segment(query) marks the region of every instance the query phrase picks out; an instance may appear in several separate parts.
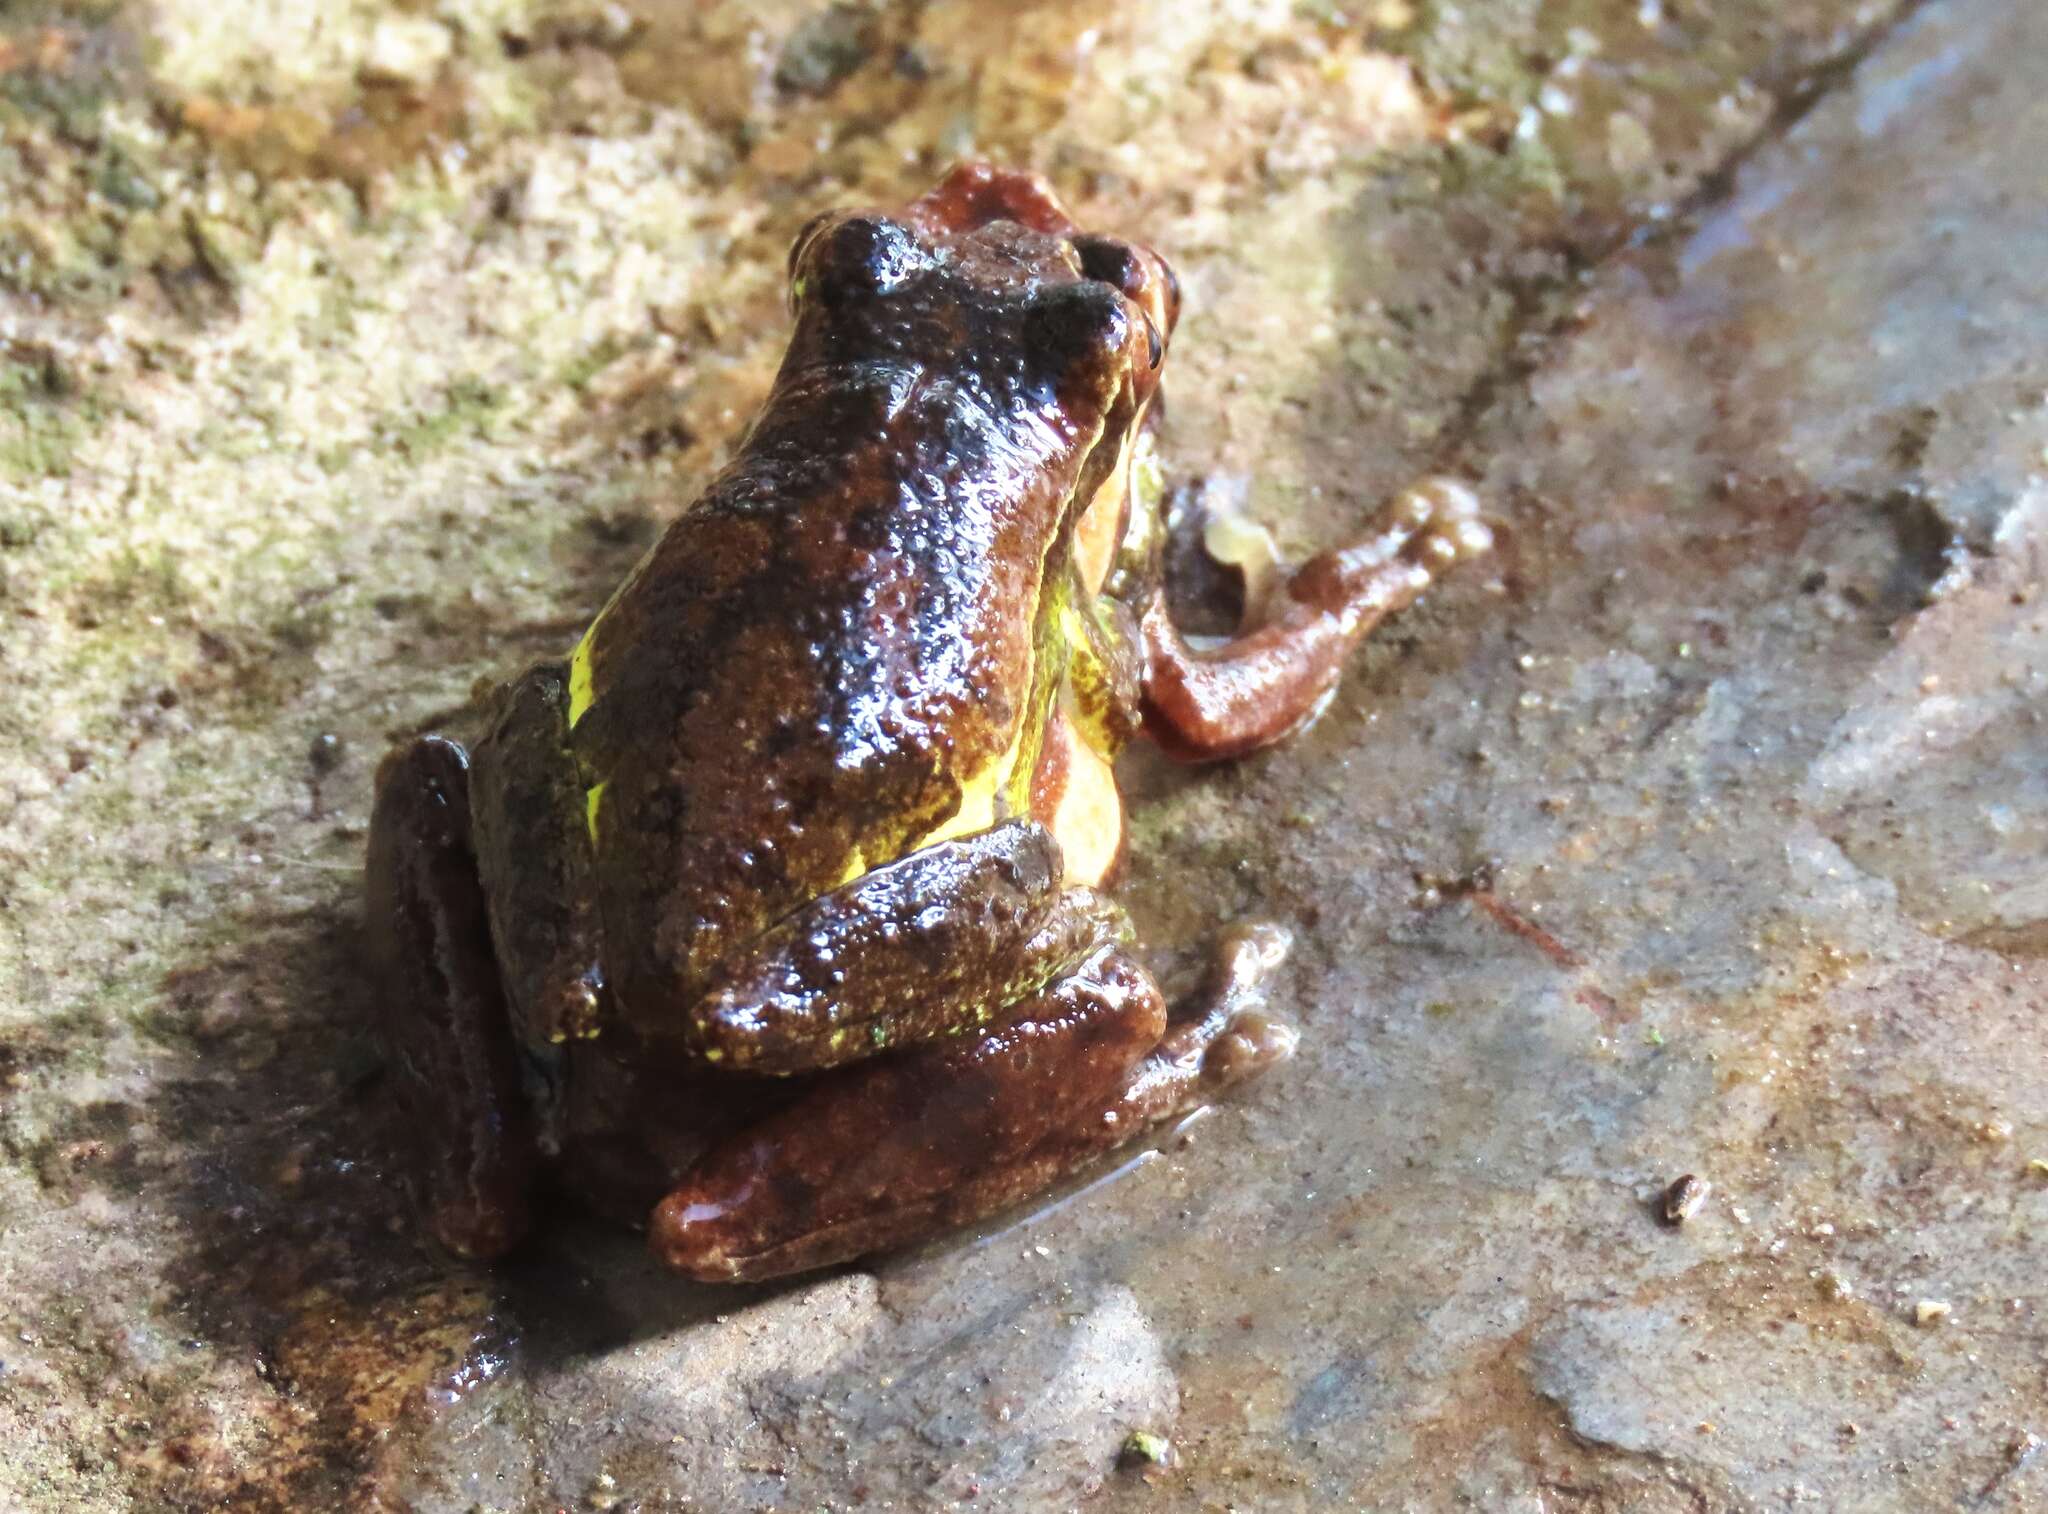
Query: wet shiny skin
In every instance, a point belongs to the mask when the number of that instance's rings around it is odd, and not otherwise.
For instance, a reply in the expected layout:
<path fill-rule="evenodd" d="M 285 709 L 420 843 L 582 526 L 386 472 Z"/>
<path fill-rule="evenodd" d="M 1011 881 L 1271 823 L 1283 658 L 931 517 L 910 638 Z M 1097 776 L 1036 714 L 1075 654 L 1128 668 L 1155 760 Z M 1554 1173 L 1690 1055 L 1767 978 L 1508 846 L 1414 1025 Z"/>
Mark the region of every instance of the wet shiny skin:
<path fill-rule="evenodd" d="M 1179 307 L 1167 265 L 1143 246 L 1081 232 L 1039 178 L 970 165 L 900 212 L 831 212 L 807 226 L 790 255 L 795 333 L 767 406 L 730 465 L 633 570 L 565 663 L 539 665 L 489 695 L 473 742 L 430 735 L 392 754 L 380 771 L 367 877 L 382 1021 L 432 1229 L 466 1255 L 502 1253 L 531 1226 L 530 1191 L 547 1177 L 648 1230 L 656 1253 L 679 1270 L 713 1280 L 770 1277 L 900 1244 L 1008 1204 L 1292 1050 L 1294 1036 L 1251 1008 L 1284 943 L 1269 930 L 1232 933 L 1205 1001 L 1173 1022 L 1103 884 L 1123 847 L 1113 759 L 1139 733 L 1189 760 L 1235 756 L 1282 738 L 1319 708 L 1360 637 L 1489 540 L 1464 489 L 1436 480 L 1402 496 L 1367 539 L 1313 559 L 1291 578 L 1269 620 L 1216 650 L 1192 652 L 1171 625 L 1160 588 L 1159 484 L 1147 418 Z"/>

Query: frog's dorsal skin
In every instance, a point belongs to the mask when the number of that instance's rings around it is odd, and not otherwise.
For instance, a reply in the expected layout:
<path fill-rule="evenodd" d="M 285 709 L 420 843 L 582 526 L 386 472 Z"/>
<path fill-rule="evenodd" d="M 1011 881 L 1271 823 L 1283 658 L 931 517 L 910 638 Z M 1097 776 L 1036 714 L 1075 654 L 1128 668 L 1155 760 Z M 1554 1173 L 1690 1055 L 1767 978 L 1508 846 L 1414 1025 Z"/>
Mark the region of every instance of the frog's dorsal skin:
<path fill-rule="evenodd" d="M 1043 621 L 1047 583 L 1064 569 L 1079 479 L 1111 421 L 1136 412 L 1128 351 L 1149 339 L 1119 292 L 1082 276 L 1070 241 L 1003 221 L 955 232 L 857 214 L 815 227 L 796 258 L 797 329 L 762 418 L 702 500 L 674 524 L 599 619 L 587 640 L 588 706 L 576 711 L 573 746 L 588 785 L 601 788 L 594 825 L 611 982 L 636 1022 L 652 1022 L 642 1005 L 684 997 L 729 950 L 862 868 L 892 861 L 961 810 L 967 786 L 999 764 L 1054 687 L 1059 650 Z"/>
<path fill-rule="evenodd" d="M 629 575 L 565 662 L 538 665 L 491 695 L 475 748 L 432 735 L 392 754 L 380 770 L 369 863 L 371 933 L 396 1090 L 414 1118 L 426 1212 L 437 1237 L 470 1256 L 501 1253 L 529 1226 L 528 1187 L 544 1172 L 648 1226 L 655 1253 L 675 1268 L 710 1280 L 775 1276 L 905 1242 L 1023 1197 L 1211 1092 L 1287 1056 L 1294 1036 L 1256 1013 L 1258 986 L 1285 946 L 1271 928 L 1236 932 L 1202 1011 L 1172 1027 L 1120 909 L 1101 892 L 1124 844 L 1113 759 L 1140 732 L 1184 758 L 1232 757 L 1280 739 L 1320 708 L 1356 642 L 1449 566 L 1488 547 L 1469 492 L 1437 480 L 1398 499 L 1371 533 L 1304 564 L 1267 622 L 1200 653 L 1174 631 L 1158 581 L 1160 492 L 1147 417 L 1181 299 L 1168 265 L 1143 246 L 1078 229 L 1041 178 L 970 164 L 900 212 L 830 212 L 806 226 L 791 253 L 794 335 L 763 412 L 720 475 Z"/>

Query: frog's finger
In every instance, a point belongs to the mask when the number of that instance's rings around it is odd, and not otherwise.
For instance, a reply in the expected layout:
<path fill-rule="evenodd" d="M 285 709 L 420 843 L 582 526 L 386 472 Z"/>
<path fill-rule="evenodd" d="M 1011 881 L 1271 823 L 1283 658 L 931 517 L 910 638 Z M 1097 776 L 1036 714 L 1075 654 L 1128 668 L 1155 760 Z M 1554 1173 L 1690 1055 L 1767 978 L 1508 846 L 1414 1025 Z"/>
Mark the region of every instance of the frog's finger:
<path fill-rule="evenodd" d="M 529 1225 L 528 1188 L 535 1157 L 471 839 L 467 760 L 461 745 L 429 736 L 388 758 L 379 773 L 367 868 L 371 954 L 382 1030 L 396 1090 L 415 1141 L 428 1224 L 440 1242 L 461 1256 L 485 1258 L 503 1254 L 523 1236 Z"/>
<path fill-rule="evenodd" d="M 1102 941 L 1125 933 L 1121 910 L 1085 889 L 1062 892 L 1061 849 L 1044 825 L 1015 820 L 974 836 L 932 845 L 843 885 L 789 915 L 719 970 L 711 987 L 689 1011 L 685 1044 L 707 1061 L 756 1072 L 793 1073 L 855 1061 L 888 1048 L 983 1028 Z"/>
<path fill-rule="evenodd" d="M 1066 976 L 1020 1005 L 1007 1025 L 974 1042 L 924 1048 L 829 1079 L 791 1108 L 747 1130 L 710 1152 L 656 1208 L 650 1226 L 650 1246 L 665 1264 L 706 1281 L 753 1280 L 828 1265 L 952 1226 L 1032 1192 L 1084 1154 L 1069 1137 L 1075 1132 L 1101 1133 L 1111 1145 L 1136 1132 L 1104 1125 L 1103 1111 L 1114 1106 L 1165 1027 L 1164 1003 L 1146 971 L 1119 946 L 1106 943 Z M 1060 1154 L 1052 1169 L 1034 1158 L 1041 1150 Z"/>

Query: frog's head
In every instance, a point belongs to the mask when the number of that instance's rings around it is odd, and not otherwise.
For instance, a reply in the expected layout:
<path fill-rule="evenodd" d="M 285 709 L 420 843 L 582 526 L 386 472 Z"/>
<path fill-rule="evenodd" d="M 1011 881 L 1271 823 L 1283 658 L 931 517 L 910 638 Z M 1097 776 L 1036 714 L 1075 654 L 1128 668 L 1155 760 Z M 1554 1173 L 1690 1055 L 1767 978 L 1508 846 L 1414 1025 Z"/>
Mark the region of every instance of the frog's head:
<path fill-rule="evenodd" d="M 1102 406 L 1111 431 L 1134 423 L 1155 391 L 1180 306 L 1178 282 L 1162 257 L 1140 244 L 1080 230 L 1042 176 L 970 163 L 954 169 L 936 187 L 898 212 L 831 210 L 812 219 L 797 236 L 790 254 L 790 293 L 800 318 L 795 353 L 908 351 L 930 360 L 943 352 L 1032 353 L 1038 370 L 1056 382 L 1062 403 L 1078 410 Z M 804 332 L 806 312 L 816 319 L 812 333 Z"/>
<path fill-rule="evenodd" d="M 1043 175 L 1003 169 L 982 162 L 957 165 L 938 185 L 907 208 L 907 218 L 931 229 L 956 236 L 967 235 L 1004 220 L 1065 242 L 1072 248 L 1074 271 L 1088 279 L 1117 289 L 1151 323 L 1162 345 L 1170 337 L 1179 314 L 1180 290 L 1172 269 L 1155 251 L 1113 236 L 1081 232 Z"/>

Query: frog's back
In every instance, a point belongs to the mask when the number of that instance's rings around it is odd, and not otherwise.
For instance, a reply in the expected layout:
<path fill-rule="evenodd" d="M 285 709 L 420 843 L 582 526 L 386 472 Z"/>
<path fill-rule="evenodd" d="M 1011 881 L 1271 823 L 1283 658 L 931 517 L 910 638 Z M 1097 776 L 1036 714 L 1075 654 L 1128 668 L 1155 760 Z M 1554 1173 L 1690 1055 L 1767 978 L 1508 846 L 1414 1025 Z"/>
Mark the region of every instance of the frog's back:
<path fill-rule="evenodd" d="M 888 361 L 786 382 L 738 459 L 644 561 L 585 641 L 591 702 L 573 737 L 587 780 L 601 786 L 592 808 L 607 941 L 631 954 L 636 995 L 695 980 L 723 954 L 805 901 L 907 850 L 959 813 L 972 783 L 1002 759 L 1028 715 L 1043 576 L 1052 571 L 1073 481 L 1098 422 L 1049 403 L 1021 413 L 1013 393 L 979 373 Z"/>

